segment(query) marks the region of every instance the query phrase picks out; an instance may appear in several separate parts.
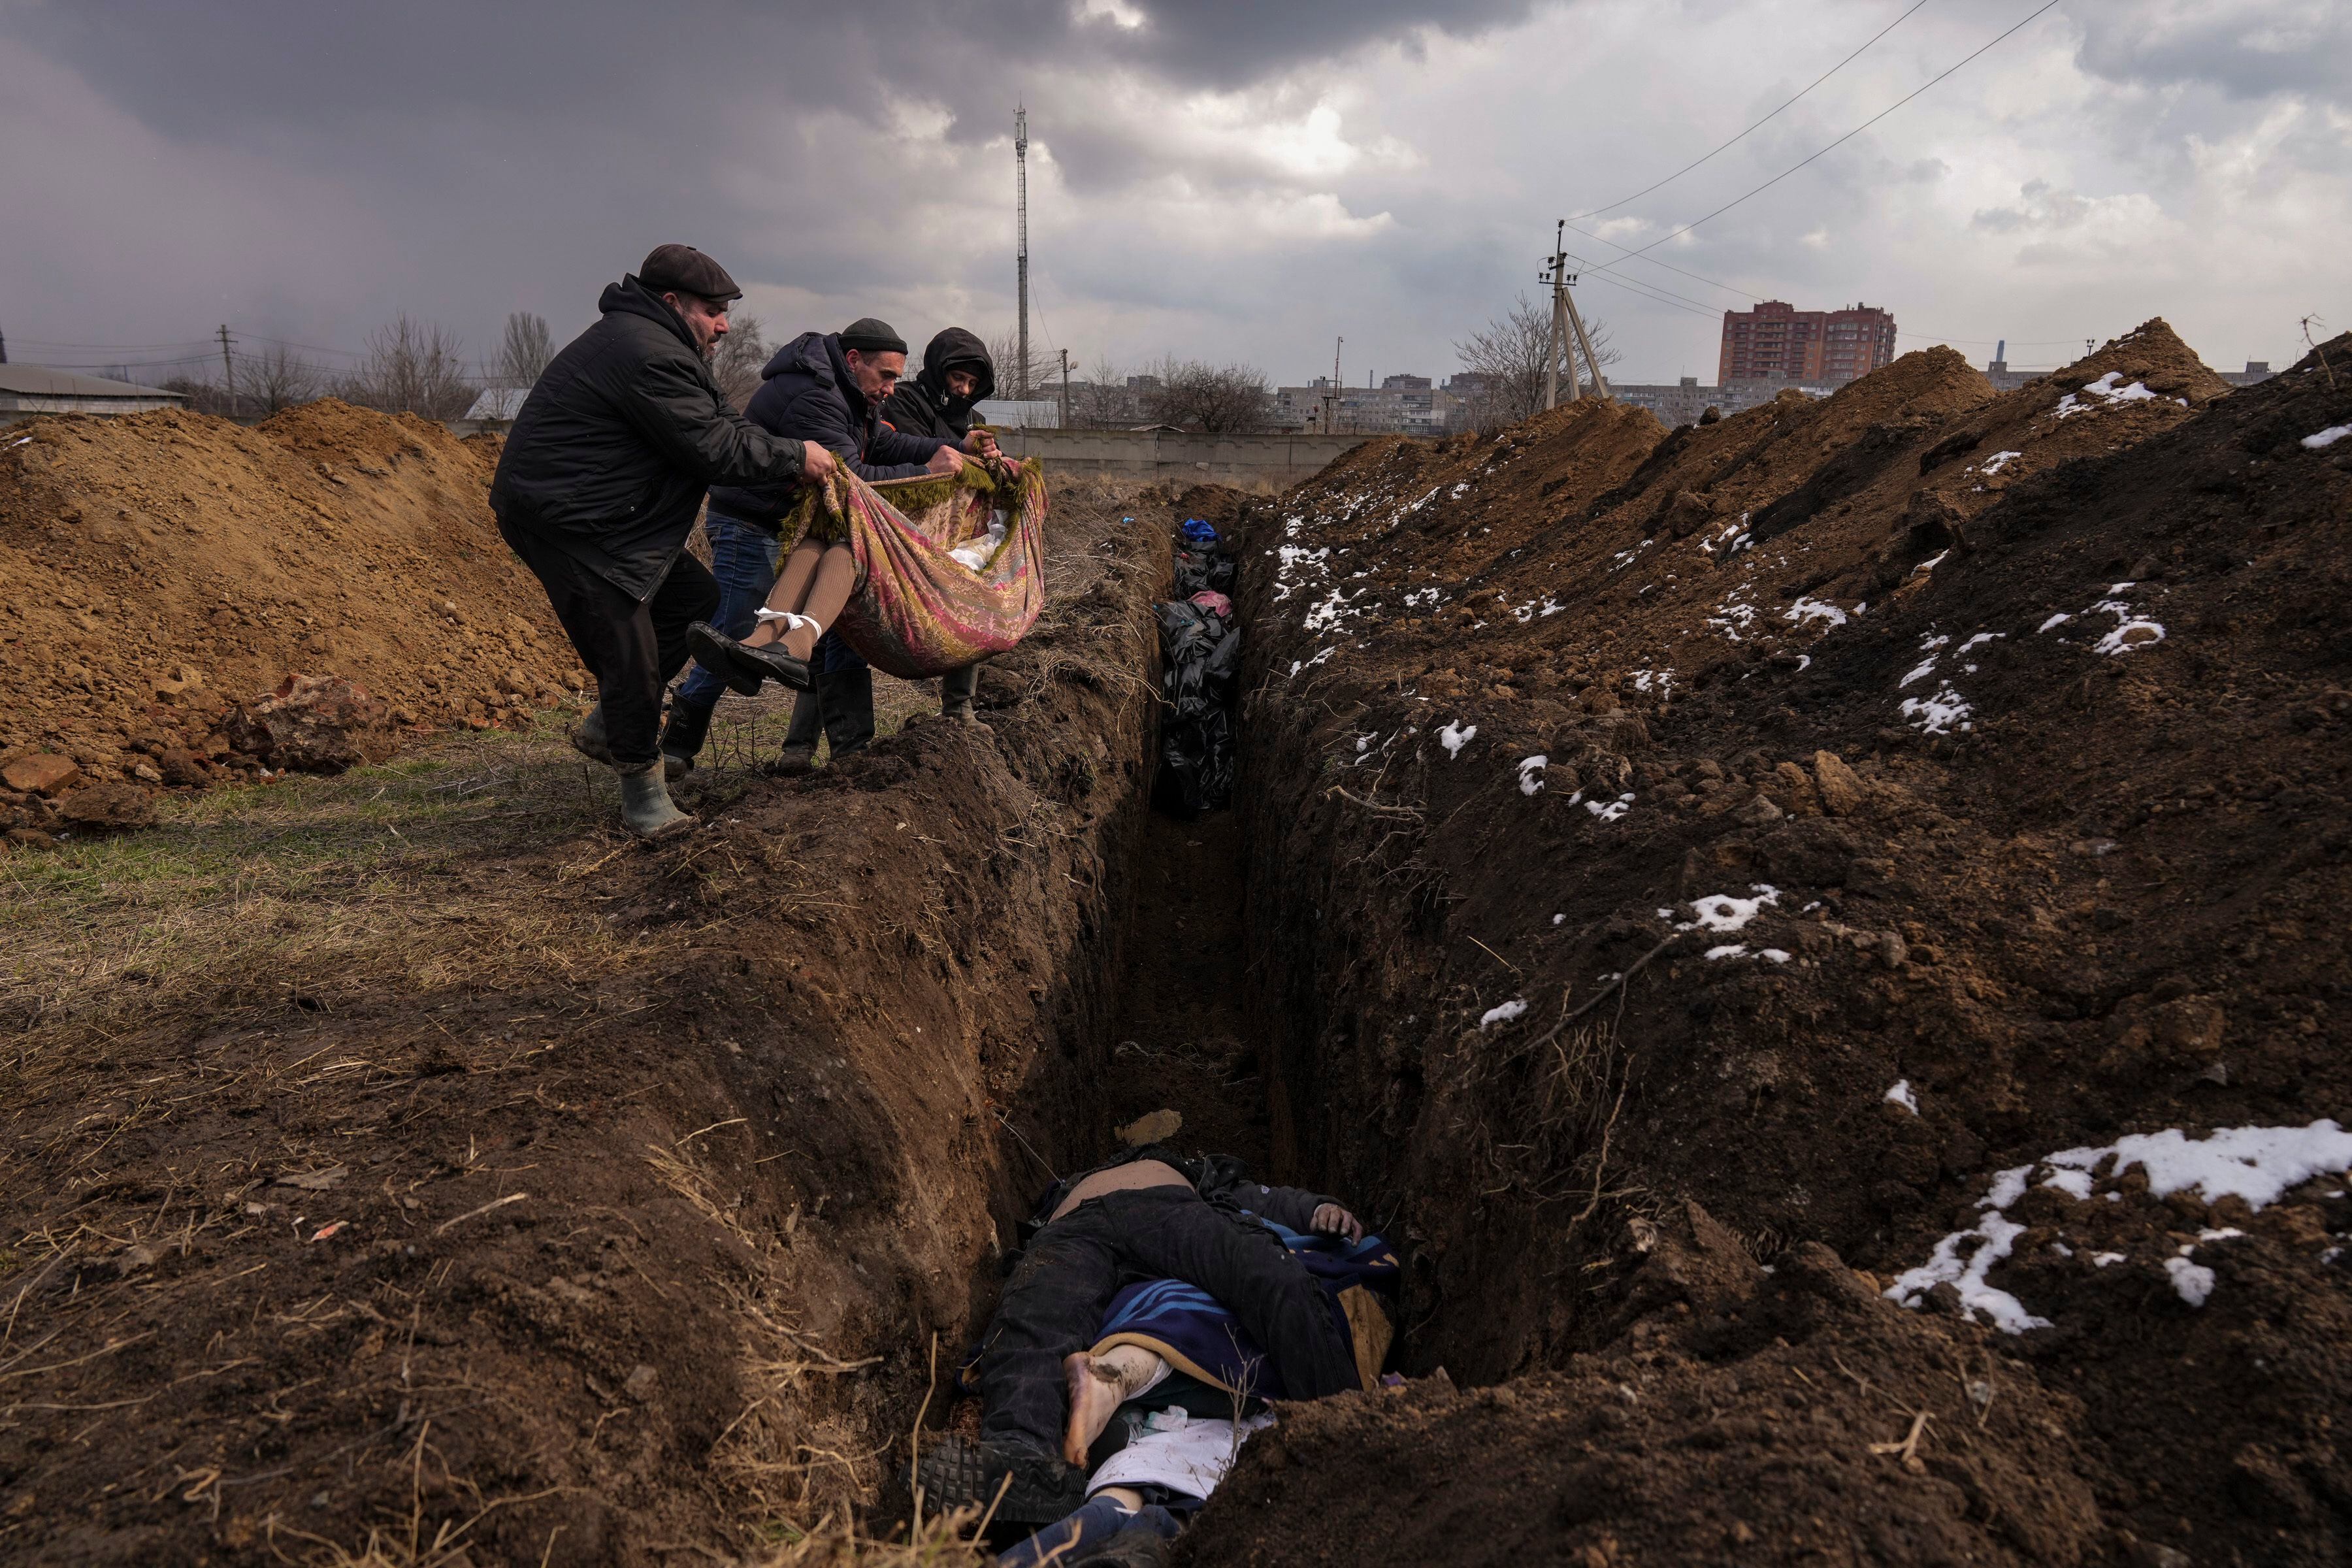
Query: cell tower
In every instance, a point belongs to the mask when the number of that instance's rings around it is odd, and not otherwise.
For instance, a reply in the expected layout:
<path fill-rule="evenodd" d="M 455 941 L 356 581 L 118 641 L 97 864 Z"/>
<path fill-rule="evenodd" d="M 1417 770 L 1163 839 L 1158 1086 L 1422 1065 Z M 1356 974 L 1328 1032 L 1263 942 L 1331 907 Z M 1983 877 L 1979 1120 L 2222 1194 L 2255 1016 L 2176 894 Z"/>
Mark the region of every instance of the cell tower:
<path fill-rule="evenodd" d="M 1018 297 L 1017 351 L 1019 362 L 1015 381 L 1015 397 L 1025 400 L 1031 397 L 1028 293 L 1028 262 L 1025 153 L 1027 142 L 1025 104 L 1016 109 L 1015 145 L 1017 184 L 1017 293 Z"/>

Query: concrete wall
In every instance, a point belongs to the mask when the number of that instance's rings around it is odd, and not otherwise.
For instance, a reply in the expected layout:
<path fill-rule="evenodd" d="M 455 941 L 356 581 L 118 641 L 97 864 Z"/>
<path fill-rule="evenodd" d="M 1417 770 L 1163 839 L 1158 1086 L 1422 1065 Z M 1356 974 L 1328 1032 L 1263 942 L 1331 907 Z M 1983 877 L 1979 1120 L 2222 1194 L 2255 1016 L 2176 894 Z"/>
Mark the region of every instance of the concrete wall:
<path fill-rule="evenodd" d="M 1050 472 L 1134 476 L 1171 480 L 1244 485 L 1264 484 L 1279 490 L 1306 480 L 1340 455 L 1374 437 L 1363 435 L 1246 435 L 1219 436 L 1155 432 L 1035 429 L 1000 430 L 1000 444 L 1010 456 L 1041 458 Z"/>

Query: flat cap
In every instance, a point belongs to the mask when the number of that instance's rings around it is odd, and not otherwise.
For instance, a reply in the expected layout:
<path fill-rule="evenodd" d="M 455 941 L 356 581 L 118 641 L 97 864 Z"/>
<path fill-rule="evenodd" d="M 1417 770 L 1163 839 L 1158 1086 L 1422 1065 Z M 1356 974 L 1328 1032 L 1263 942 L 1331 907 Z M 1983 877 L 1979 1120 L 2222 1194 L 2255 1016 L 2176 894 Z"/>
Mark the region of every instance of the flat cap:
<path fill-rule="evenodd" d="M 688 292 L 711 300 L 726 301 L 740 298 L 742 291 L 724 268 L 711 258 L 690 246 L 667 243 L 656 247 L 647 255 L 638 272 L 639 281 L 654 293 Z"/>
<path fill-rule="evenodd" d="M 908 343 L 888 324 L 876 318 L 866 317 L 854 321 L 837 335 L 844 351 L 854 350 L 865 353 L 897 353 L 904 355 L 908 351 Z"/>

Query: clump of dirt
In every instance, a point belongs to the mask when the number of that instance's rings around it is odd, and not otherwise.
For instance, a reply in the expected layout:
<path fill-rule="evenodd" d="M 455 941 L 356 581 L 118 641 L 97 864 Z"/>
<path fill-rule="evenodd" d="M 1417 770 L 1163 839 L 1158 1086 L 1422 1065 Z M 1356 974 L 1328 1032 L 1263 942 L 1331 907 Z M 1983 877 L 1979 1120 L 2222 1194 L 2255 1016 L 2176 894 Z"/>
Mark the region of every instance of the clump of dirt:
<path fill-rule="evenodd" d="M 2352 1323 L 2352 1211 L 2333 1143 L 2249 1199 L 2242 1180 L 2159 1182 L 2126 1138 L 2352 1120 L 2352 1075 L 2339 1045 L 2352 876 L 2344 608 L 2352 573 L 2352 444 L 2306 441 L 2352 421 L 2351 338 L 2264 384 L 2229 393 L 2160 321 L 2039 384 L 1999 395 L 1948 352 L 1914 354 L 1819 403 L 1797 397 L 1672 434 L 1584 404 L 1487 442 L 1365 447 L 1257 521 L 1241 597 L 1251 637 L 1244 768 L 1253 930 L 1297 933 L 1257 973 L 1259 1011 L 1286 1020 L 1268 1061 L 1279 1148 L 1303 1178 L 1402 1207 L 1418 1321 L 1413 1362 L 1482 1382 L 1549 1368 L 1578 1377 L 1643 1333 L 1643 1234 L 1696 1201 L 1768 1263 L 1822 1246 L 1893 1293 L 1868 1306 L 1928 1358 L 2032 1401 L 2079 1455 L 2093 1511 L 2048 1493 L 2034 1547 L 1994 1531 L 1953 1555 L 2332 1562 L 2352 1539 L 2352 1469 L 2333 1429 L 2352 1392 L 2339 1352 Z M 1706 1515 L 1696 1469 L 1598 1514 L 1594 1530 L 1668 1557 L 1720 1544 L 1647 1533 L 1659 1511 Z M 1775 1404 L 1744 1348 L 1679 1430 Z M 1808 1481 L 1787 1507 L 1867 1534 L 1865 1492 Z M 1326 1494 L 1252 1486 L 1251 1529 Z M 1959 1482 L 1973 1529 L 2017 1506 L 1995 1488 Z M 1867 1378 L 1852 1348 L 1883 1331 L 1835 1329 L 1816 1342 Z M 1954 1451 L 1950 1413 L 1930 1421 L 1919 1454 Z M 1802 1555 L 1754 1521 L 1761 1561 Z M 1403 1529 L 1402 1502 L 1367 1531 Z"/>
<path fill-rule="evenodd" d="M 185 784 L 213 776 L 235 756 L 219 727 L 229 706 L 273 690 L 291 675 L 341 677 L 384 701 L 400 726 L 505 723 L 582 689 L 586 680 L 536 584 L 499 541 L 486 503 L 496 439 L 461 440 L 433 422 L 367 412 L 331 400 L 290 409 L 253 428 L 181 411 L 37 418 L 0 434 L 0 657 L 11 668 L 10 703 L 0 713 L 0 760 L 43 750 L 70 757 L 93 780 L 153 775 L 164 752 L 196 759 Z"/>

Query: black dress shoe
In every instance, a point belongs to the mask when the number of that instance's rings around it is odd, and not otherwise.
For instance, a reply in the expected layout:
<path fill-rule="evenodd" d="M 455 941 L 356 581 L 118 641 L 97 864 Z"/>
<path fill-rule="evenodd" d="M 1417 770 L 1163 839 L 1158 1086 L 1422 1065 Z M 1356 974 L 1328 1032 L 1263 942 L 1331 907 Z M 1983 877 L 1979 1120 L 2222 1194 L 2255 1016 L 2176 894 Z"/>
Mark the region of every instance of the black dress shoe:
<path fill-rule="evenodd" d="M 695 622 L 688 628 L 688 650 L 698 663 L 722 680 L 733 691 L 745 696 L 756 695 L 764 678 L 764 672 L 754 674 L 739 668 L 731 652 L 738 645 L 705 622 Z"/>
<path fill-rule="evenodd" d="M 803 692 L 814 690 L 814 682 L 808 662 L 789 654 L 780 642 L 756 647 L 730 640 L 727 646 L 736 669 L 745 674 L 775 680 L 792 689 Z"/>

